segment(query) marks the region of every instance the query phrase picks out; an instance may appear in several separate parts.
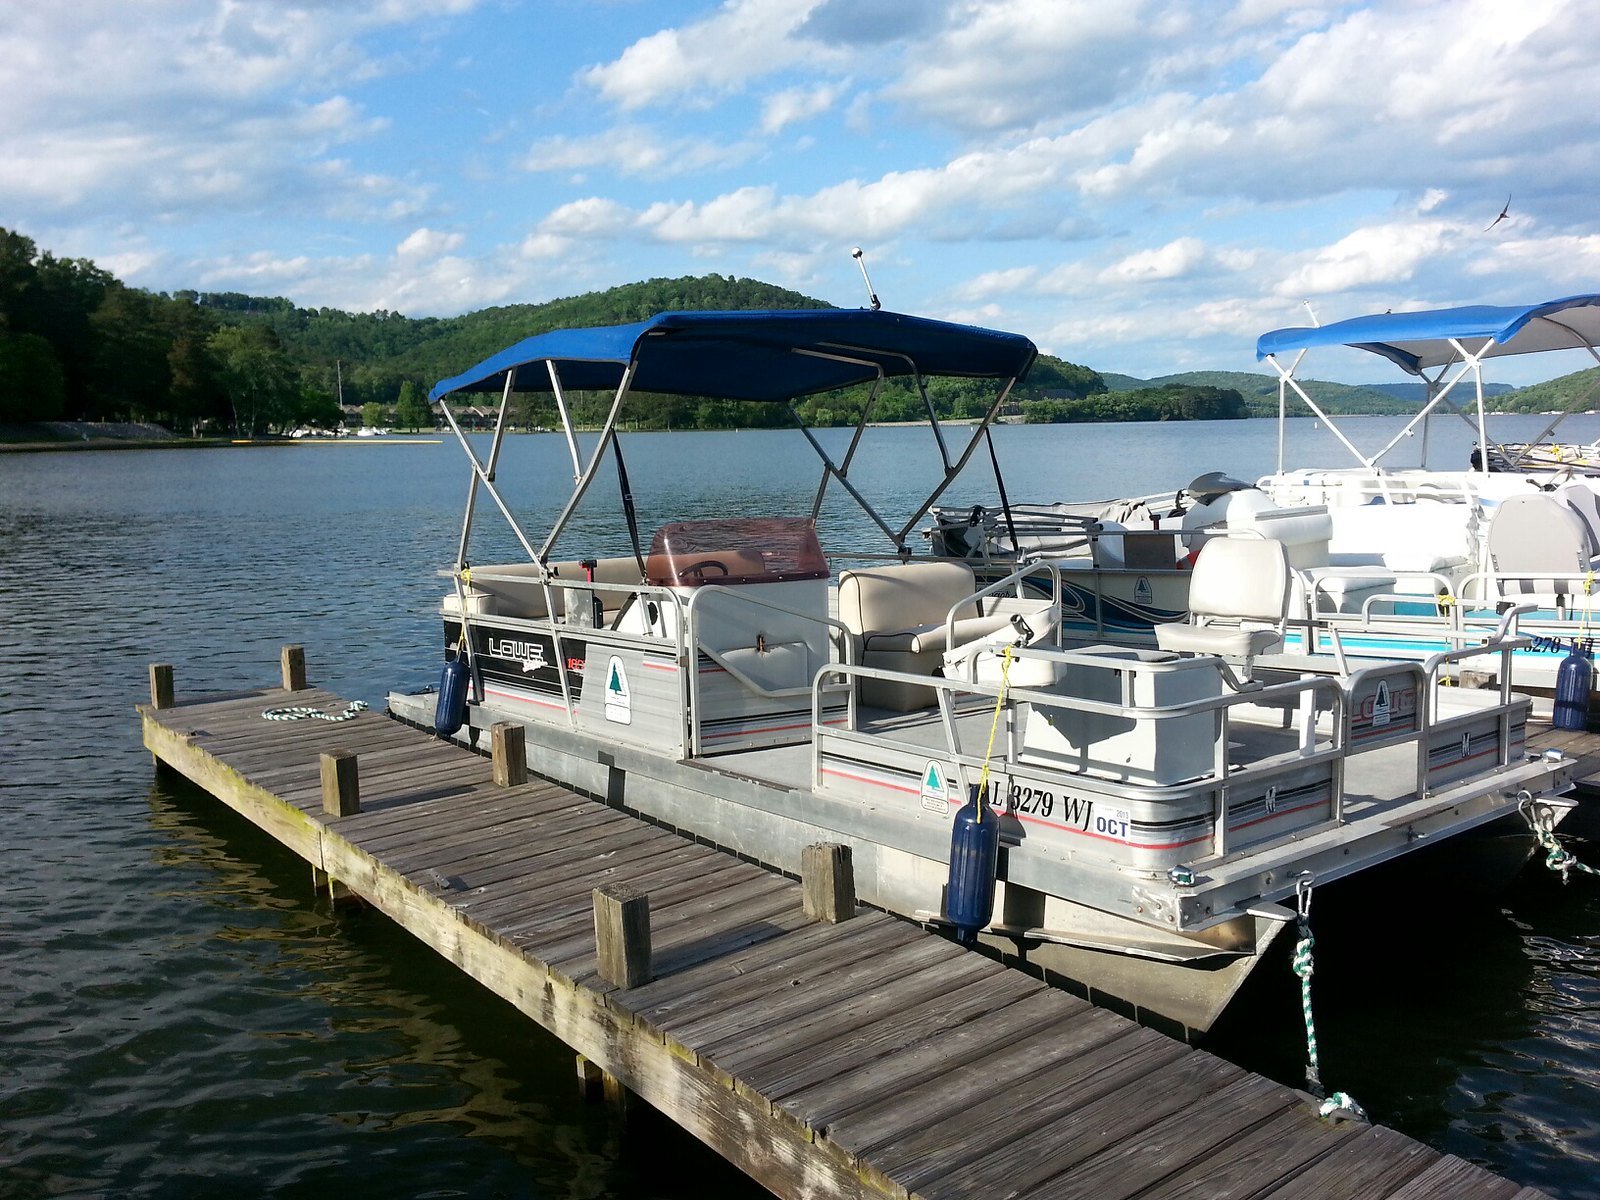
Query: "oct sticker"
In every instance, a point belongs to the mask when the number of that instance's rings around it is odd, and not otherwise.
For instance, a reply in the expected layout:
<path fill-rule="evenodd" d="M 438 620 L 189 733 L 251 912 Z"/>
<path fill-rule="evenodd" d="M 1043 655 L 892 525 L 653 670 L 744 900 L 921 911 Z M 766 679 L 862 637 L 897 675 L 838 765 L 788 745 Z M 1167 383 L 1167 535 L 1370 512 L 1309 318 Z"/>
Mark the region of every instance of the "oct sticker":
<path fill-rule="evenodd" d="M 1094 833 L 1120 841 L 1127 841 L 1129 825 L 1131 818 L 1130 810 L 1105 808 L 1096 805 L 1091 819 L 1090 828 Z"/>

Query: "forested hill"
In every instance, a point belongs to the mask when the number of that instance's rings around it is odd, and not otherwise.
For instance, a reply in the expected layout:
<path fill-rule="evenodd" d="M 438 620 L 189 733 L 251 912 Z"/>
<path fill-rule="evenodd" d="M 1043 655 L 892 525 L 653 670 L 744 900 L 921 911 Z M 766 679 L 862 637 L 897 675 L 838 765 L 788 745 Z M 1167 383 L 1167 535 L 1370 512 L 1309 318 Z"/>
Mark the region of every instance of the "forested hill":
<path fill-rule="evenodd" d="M 1513 393 L 1497 400 L 1496 406 L 1499 410 L 1529 413 L 1562 412 L 1582 412 L 1600 409 L 1600 367 L 1593 367 L 1552 380 L 1518 389 Z"/>
<path fill-rule="evenodd" d="M 672 279 L 656 279 L 542 303 L 492 307 L 453 318 L 411 319 L 395 313 L 350 314 L 336 309 L 300 309 L 284 299 L 264 299 L 233 293 L 181 293 L 227 322 L 258 323 L 273 330 L 283 348 L 297 361 L 316 364 L 343 363 L 345 391 L 360 400 L 392 400 L 401 380 L 410 379 L 423 387 L 450 376 L 524 338 L 559 328 L 620 324 L 640 320 L 663 311 L 686 310 L 815 309 L 830 306 L 797 292 L 758 281 L 713 275 Z"/>
<path fill-rule="evenodd" d="M 1277 416 L 1279 385 L 1277 376 L 1257 373 L 1218 371 L 1193 371 L 1165 376 L 1146 381 L 1109 373 L 1103 376 L 1112 391 L 1160 386 L 1181 385 L 1233 389 L 1242 396 L 1250 416 Z M 1378 387 L 1348 385 L 1316 380 L 1300 380 L 1301 385 L 1312 399 L 1327 412 L 1334 414 L 1386 414 L 1415 413 L 1418 405 Z M 1297 398 L 1291 395 L 1291 415 L 1315 415 Z"/>
<path fill-rule="evenodd" d="M 281 432 L 298 425 L 340 426 L 357 407 L 368 423 L 431 428 L 434 420 L 423 398 L 431 385 L 524 338 L 556 328 L 627 323 L 664 311 L 822 308 L 824 302 L 765 282 L 715 275 L 651 280 L 533 305 L 501 306 L 446 319 L 301 308 L 286 299 L 191 291 L 163 294 L 128 287 L 89 260 L 57 258 L 23 236 L 0 228 L 0 424 L 72 420 L 160 423 L 185 434 Z M 1278 386 L 1272 376 L 1235 372 L 1192 372 L 1149 380 L 1112 376 L 1044 354 L 1013 392 L 1005 416 L 1030 422 L 1213 419 L 1276 414 Z M 632 420 L 646 428 L 719 428 L 789 420 L 782 408 L 679 397 L 644 397 L 632 410 Z M 1394 412 L 1415 407 L 1374 390 L 1311 382 L 1306 389 L 1332 412 Z M 929 392 L 936 411 L 947 417 L 979 417 L 994 399 L 990 385 L 968 380 L 940 380 Z M 1504 407 L 1596 407 L 1589 382 L 1557 382 L 1500 400 Z M 798 408 L 807 420 L 823 425 L 855 422 L 868 398 L 867 388 L 810 398 Z M 908 381 L 890 381 L 871 409 L 876 421 L 916 420 L 925 416 L 921 398 Z M 519 398 L 514 419 L 524 426 L 552 425 L 556 417 L 540 396 Z M 570 398 L 579 421 L 600 420 L 610 397 L 577 395 Z"/>
<path fill-rule="evenodd" d="M 758 281 L 713 275 L 648 281 L 539 304 L 497 307 L 447 319 L 415 319 L 393 312 L 356 313 L 298 307 L 287 299 L 185 290 L 169 295 L 128 287 L 89 260 L 57 258 L 23 236 L 0 228 L 0 424 L 73 420 L 157 423 L 187 434 L 280 432 L 299 425 L 339 426 L 356 407 L 368 423 L 431 428 L 434 421 L 423 398 L 431 384 L 531 335 L 557 328 L 632 322 L 665 310 L 826 308 L 826 304 L 800 293 Z M 641 398 L 630 414 L 644 428 L 724 427 L 789 420 L 779 406 L 738 405 L 690 398 Z M 1105 392 L 1096 372 L 1043 355 L 1012 398 L 1019 403 L 1047 395 L 1065 401 Z M 930 390 L 935 407 L 944 416 L 969 417 L 985 412 L 994 395 L 977 381 L 952 380 Z M 821 424 L 852 422 L 860 415 L 868 391 L 857 389 L 811 400 L 800 406 L 804 416 Z M 924 409 L 914 387 L 900 380 L 885 388 L 872 413 L 879 421 L 918 419 Z M 523 397 L 514 416 L 521 425 L 550 425 L 556 417 L 537 397 Z M 581 421 L 599 420 L 610 397 L 573 395 L 574 416 Z"/>

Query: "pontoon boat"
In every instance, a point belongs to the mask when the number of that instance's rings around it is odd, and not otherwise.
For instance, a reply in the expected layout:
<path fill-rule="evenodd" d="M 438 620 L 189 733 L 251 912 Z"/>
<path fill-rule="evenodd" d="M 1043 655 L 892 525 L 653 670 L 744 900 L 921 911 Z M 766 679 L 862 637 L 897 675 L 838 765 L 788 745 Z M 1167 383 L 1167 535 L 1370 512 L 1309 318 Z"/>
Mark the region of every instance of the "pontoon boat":
<path fill-rule="evenodd" d="M 978 447 L 998 407 L 1036 357 L 1026 337 L 874 310 L 664 314 L 633 325 L 532 336 L 433 389 L 470 461 L 471 485 L 449 591 L 439 608 L 446 656 L 462 655 L 471 681 L 456 737 L 473 742 L 498 721 L 525 724 L 532 769 L 784 871 L 798 871 L 803 847 L 823 840 L 851 845 L 862 899 L 930 926 L 948 925 L 952 823 L 985 780 L 1002 837 L 993 908 L 981 921 L 986 946 L 1191 1034 L 1207 1030 L 1293 914 L 1283 901 L 1430 848 L 1514 826 L 1520 833 L 1509 871 L 1534 847 L 1518 810 L 1560 817 L 1569 764 L 1526 753 L 1527 701 L 1509 692 L 1440 686 L 1462 658 L 1501 659 L 1519 647 L 1513 637 L 1419 662 L 1384 662 L 1341 673 L 1331 659 L 1273 682 L 1256 673 L 1287 632 L 1292 571 L 1281 539 L 1222 539 L 1203 549 L 1191 571 L 1193 621 L 1171 626 L 1160 648 L 1063 642 L 1063 572 L 1046 562 L 981 585 L 970 564 L 913 555 L 914 532 Z M 927 404 L 941 478 L 914 512 L 892 519 L 876 511 L 852 470 L 873 409 L 869 398 L 845 454 L 835 459 L 795 415 L 822 469 L 810 512 L 670 521 L 640 537 L 623 482 L 633 553 L 610 557 L 556 548 L 607 455 L 622 456 L 619 421 L 636 392 L 663 393 L 785 405 L 815 394 L 906 379 L 923 391 L 934 375 L 991 381 L 995 399 L 958 446 Z M 519 390 L 549 394 L 564 424 L 576 486 L 541 538 L 530 538 L 497 482 L 511 396 Z M 818 518 L 833 486 L 857 502 L 886 537 L 879 560 L 863 545 L 825 545 Z M 477 562 L 472 554 L 479 499 L 500 509 L 527 555 L 525 562 Z M 499 422 L 483 459 L 455 423 L 449 395 L 499 391 Z M 580 455 L 568 399 L 578 388 L 612 395 L 598 443 Z M 424 726 L 441 718 L 435 696 L 392 693 L 391 711 Z M 1040 595 L 1022 587 L 1024 575 L 1042 570 L 1049 584 Z"/>

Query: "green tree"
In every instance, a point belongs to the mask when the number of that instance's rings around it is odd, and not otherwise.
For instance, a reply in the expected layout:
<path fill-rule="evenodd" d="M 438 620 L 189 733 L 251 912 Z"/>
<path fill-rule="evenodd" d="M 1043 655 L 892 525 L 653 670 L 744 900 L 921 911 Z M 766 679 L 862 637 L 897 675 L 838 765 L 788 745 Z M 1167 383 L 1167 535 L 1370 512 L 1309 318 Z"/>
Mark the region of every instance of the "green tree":
<path fill-rule="evenodd" d="M 87 378 L 87 397 L 90 410 L 106 416 L 135 420 L 154 420 L 165 414 L 171 387 L 170 341 L 160 319 L 161 300 L 149 293 L 114 284 L 107 288 L 102 303 L 88 317 L 93 350 Z"/>
<path fill-rule="evenodd" d="M 413 431 L 424 428 L 433 429 L 433 422 L 430 408 L 415 383 L 408 379 L 402 383 L 394 415 L 395 422 L 398 427 Z"/>
<path fill-rule="evenodd" d="M 260 326 L 234 326 L 221 329 L 210 337 L 207 346 L 217 362 L 222 388 L 232 407 L 234 435 L 246 437 L 275 429 L 282 431 L 293 419 L 296 412 L 299 390 L 287 356 L 270 330 Z"/>
<path fill-rule="evenodd" d="M 332 392 L 324 390 L 302 379 L 296 411 L 296 427 L 304 427 L 337 430 L 342 427 L 344 414 Z"/>
<path fill-rule="evenodd" d="M 383 405 L 375 401 L 363 404 L 361 410 L 363 428 L 383 428 L 389 423 L 385 409 Z"/>
<path fill-rule="evenodd" d="M 167 359 L 170 384 L 166 400 L 167 419 L 173 427 L 198 437 L 209 422 L 225 423 L 230 417 L 230 405 L 220 377 L 220 367 L 210 349 L 209 340 L 215 329 L 209 314 L 181 295 L 167 301 L 162 317 L 168 341 Z"/>
<path fill-rule="evenodd" d="M 12 334 L 0 328 L 0 421 L 28 422 L 55 420 L 63 416 L 65 397 L 63 373 L 53 347 L 44 338 L 34 334 Z"/>

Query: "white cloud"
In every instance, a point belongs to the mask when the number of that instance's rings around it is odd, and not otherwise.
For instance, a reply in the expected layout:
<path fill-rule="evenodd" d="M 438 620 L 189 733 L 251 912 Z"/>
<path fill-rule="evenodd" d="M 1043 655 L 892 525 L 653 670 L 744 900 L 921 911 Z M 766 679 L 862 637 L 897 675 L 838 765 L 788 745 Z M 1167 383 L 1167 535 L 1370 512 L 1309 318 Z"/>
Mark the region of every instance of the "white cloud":
<path fill-rule="evenodd" d="M 1109 283 L 1135 283 L 1178 279 L 1188 275 L 1208 260 L 1206 245 L 1196 237 L 1183 237 L 1170 242 L 1163 246 L 1137 252 L 1122 259 L 1100 273 L 1099 281 Z"/>
<path fill-rule="evenodd" d="M 1026 127 L 1044 119 L 1057 119 L 1113 100 L 1142 77 L 1145 62 L 1170 31 L 1152 19 L 1162 7 L 1142 0 L 1108 4 L 1095 0 L 999 0 L 969 7 L 969 20 L 945 28 L 932 42 L 909 56 L 902 77 L 883 89 L 886 95 L 916 110 L 924 119 L 945 122 L 970 133 Z"/>
<path fill-rule="evenodd" d="M 635 217 L 626 207 L 614 201 L 599 197 L 590 197 L 563 205 L 553 210 L 540 224 L 540 232 L 568 237 L 597 238 L 615 237 L 632 229 L 635 224 Z"/>
<path fill-rule="evenodd" d="M 608 100 L 627 112 L 682 96 L 698 102 L 741 89 L 747 82 L 791 65 L 807 55 L 789 35 L 800 26 L 819 0 L 728 0 L 714 16 L 680 28 L 668 28 L 634 42 L 615 61 L 590 67 L 580 74 L 580 80 L 599 91 Z"/>
<path fill-rule="evenodd" d="M 647 126 L 624 125 L 590 137 L 550 136 L 537 141 L 521 164 L 529 171 L 584 171 L 602 167 L 620 176 L 659 179 L 732 167 L 761 153 L 761 145 L 751 142 L 724 144 L 709 139 L 675 136 Z"/>
<path fill-rule="evenodd" d="M 1310 255 L 1308 260 L 1280 281 L 1273 291 L 1285 297 L 1314 296 L 1353 291 L 1380 285 L 1390 285 L 1410 280 L 1418 266 L 1449 249 L 1459 233 L 1455 227 L 1440 221 L 1403 221 L 1357 229 L 1336 242 Z"/>
<path fill-rule="evenodd" d="M 848 86 L 845 82 L 789 88 L 770 95 L 763 101 L 760 128 L 762 133 L 769 136 L 776 134 L 791 124 L 812 118 L 831 109 Z"/>
<path fill-rule="evenodd" d="M 460 233 L 444 233 L 420 227 L 407 236 L 396 248 L 396 255 L 403 260 L 430 258 L 441 256 L 460 248 L 465 241 L 465 236 Z"/>
<path fill-rule="evenodd" d="M 1016 292 L 1028 287 L 1039 277 L 1038 267 L 1026 266 L 985 272 L 957 286 L 953 293 L 959 298 L 969 301 Z"/>
<path fill-rule="evenodd" d="M 318 169 L 332 147 L 373 136 L 386 125 L 345 95 L 315 95 L 318 86 L 371 76 L 375 68 L 350 39 L 366 29 L 419 13 L 458 10 L 462 1 L 339 5 L 336 10 L 295 8 L 259 0 L 171 0 L 157 7 L 92 0 L 86 4 L 16 6 L 0 39 L 0 156 L 12 168 L 0 175 L 0 203 L 48 204 L 66 221 L 151 208 L 159 221 L 187 212 L 254 208 L 268 194 L 306 203 L 345 182 Z"/>

